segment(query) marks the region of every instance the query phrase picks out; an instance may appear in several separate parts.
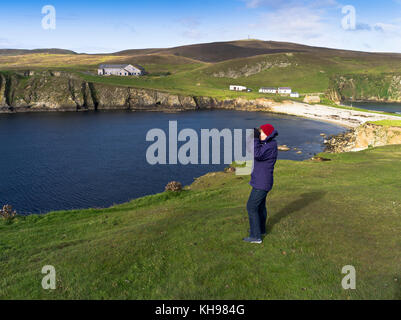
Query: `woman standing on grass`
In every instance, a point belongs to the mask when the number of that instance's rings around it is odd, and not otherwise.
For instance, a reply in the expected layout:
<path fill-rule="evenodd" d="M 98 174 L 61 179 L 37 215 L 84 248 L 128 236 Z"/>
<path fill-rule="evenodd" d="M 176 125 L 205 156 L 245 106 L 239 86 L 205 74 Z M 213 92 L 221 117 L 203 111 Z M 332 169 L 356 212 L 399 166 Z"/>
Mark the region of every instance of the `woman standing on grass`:
<path fill-rule="evenodd" d="M 242 239 L 246 242 L 259 244 L 262 243 L 262 236 L 266 234 L 266 221 L 267 217 L 266 202 L 267 193 L 273 188 L 273 177 L 274 167 L 277 160 L 278 150 L 277 143 L 275 139 L 279 134 L 271 124 L 266 124 L 255 130 L 254 143 L 254 168 L 251 177 L 250 185 L 252 186 L 252 190 L 247 205 L 250 227 L 250 233 L 249 237 Z"/>

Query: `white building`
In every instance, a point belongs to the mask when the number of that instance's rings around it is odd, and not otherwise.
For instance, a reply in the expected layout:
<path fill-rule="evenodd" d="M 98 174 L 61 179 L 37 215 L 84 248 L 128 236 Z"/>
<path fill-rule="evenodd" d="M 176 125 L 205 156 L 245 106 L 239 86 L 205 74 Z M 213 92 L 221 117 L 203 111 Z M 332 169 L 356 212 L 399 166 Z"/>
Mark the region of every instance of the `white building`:
<path fill-rule="evenodd" d="M 145 70 L 141 66 L 128 64 L 114 65 L 103 64 L 98 67 L 98 75 L 106 75 L 127 76 L 132 76 L 130 75 L 139 76 L 145 74 Z"/>
<path fill-rule="evenodd" d="M 292 93 L 292 89 L 288 87 L 282 87 L 278 88 L 278 93 L 281 94 L 290 94 Z"/>
<path fill-rule="evenodd" d="M 290 97 L 297 98 L 301 97 L 299 96 L 301 95 L 297 92 L 292 92 L 290 95 Z"/>
<path fill-rule="evenodd" d="M 265 93 L 276 94 L 278 90 L 276 89 L 278 88 L 268 87 L 262 87 L 261 89 L 260 87 L 259 93 Z"/>
<path fill-rule="evenodd" d="M 247 87 L 243 86 L 235 85 L 230 85 L 230 90 L 233 91 L 247 91 Z"/>

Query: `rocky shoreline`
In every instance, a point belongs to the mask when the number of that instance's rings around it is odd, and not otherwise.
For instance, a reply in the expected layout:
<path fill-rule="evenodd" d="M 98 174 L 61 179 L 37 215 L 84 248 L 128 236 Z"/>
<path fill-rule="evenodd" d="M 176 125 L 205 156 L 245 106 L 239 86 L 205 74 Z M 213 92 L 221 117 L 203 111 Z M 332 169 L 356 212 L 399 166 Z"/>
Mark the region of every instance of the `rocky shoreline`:
<path fill-rule="evenodd" d="M 203 110 L 222 109 L 248 111 L 260 111 L 304 117 L 315 120 L 333 123 L 352 130 L 341 135 L 327 140 L 327 150 L 332 152 L 356 150 L 373 145 L 381 145 L 386 139 L 387 143 L 393 142 L 392 135 L 382 133 L 383 129 L 377 129 L 381 136 L 375 140 L 370 136 L 364 140 L 369 142 L 359 144 L 355 139 L 364 139 L 361 133 L 372 125 L 364 126 L 368 121 L 389 120 L 400 120 L 400 117 L 376 113 L 337 108 L 318 104 L 312 104 L 290 101 L 276 102 L 271 99 L 261 98 L 250 100 L 242 98 L 220 100 L 210 97 L 176 95 L 158 90 L 116 86 L 85 81 L 77 75 L 71 73 L 54 71 L 43 71 L 32 73 L 28 72 L 0 73 L 0 113 L 41 112 L 72 112 L 106 110 L 152 111 L 161 112 L 177 112 L 193 110 Z M 364 129 L 358 129 L 361 125 Z"/>
<path fill-rule="evenodd" d="M 77 111 L 111 110 L 154 111 L 181 111 L 205 109 L 231 109 L 249 111 L 264 111 L 305 117 L 317 120 L 332 122 L 350 128 L 355 127 L 368 121 L 372 121 L 388 119 L 399 119 L 398 117 L 337 108 L 316 104 L 310 104 L 291 101 L 276 102 L 271 99 L 261 98 L 250 100 L 242 98 L 220 100 L 211 97 L 176 95 L 158 90 L 118 86 L 85 81 L 76 74 L 58 71 L 43 71 L 34 73 L 28 72 L 0 73 L 0 112 L 6 113 L 29 112 L 58 111 L 66 112 Z"/>
<path fill-rule="evenodd" d="M 373 147 L 378 147 L 388 145 L 401 144 L 401 127 L 383 126 L 370 123 L 366 123 L 362 125 L 335 136 L 330 137 L 324 141 L 326 147 L 325 151 L 333 153 L 350 152 L 354 152 L 364 150 Z"/>

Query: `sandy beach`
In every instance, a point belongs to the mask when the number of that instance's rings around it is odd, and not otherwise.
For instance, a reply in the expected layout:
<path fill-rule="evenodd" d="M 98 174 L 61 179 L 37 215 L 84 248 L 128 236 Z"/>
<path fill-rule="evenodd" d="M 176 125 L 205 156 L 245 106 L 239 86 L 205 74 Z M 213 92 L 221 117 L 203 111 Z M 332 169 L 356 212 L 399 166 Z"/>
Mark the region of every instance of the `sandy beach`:
<path fill-rule="evenodd" d="M 363 111 L 342 109 L 318 104 L 314 105 L 289 101 L 285 101 L 284 103 L 270 105 L 270 111 L 285 114 L 299 116 L 321 121 L 325 121 L 337 124 L 349 128 L 354 128 L 369 121 L 388 120 L 401 120 L 401 117 L 397 116 L 392 116 L 384 114 Z"/>

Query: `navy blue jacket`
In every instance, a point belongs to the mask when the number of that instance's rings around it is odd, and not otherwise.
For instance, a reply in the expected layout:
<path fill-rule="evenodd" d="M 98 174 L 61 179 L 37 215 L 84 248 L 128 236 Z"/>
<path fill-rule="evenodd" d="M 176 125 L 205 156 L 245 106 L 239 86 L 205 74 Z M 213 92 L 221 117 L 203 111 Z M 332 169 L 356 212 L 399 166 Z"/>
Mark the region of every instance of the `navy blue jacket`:
<path fill-rule="evenodd" d="M 265 139 L 267 140 L 261 141 L 258 139 L 254 139 L 254 167 L 251 175 L 251 179 L 250 184 L 253 188 L 261 190 L 270 191 L 273 186 L 273 177 L 274 167 L 277 160 L 278 150 L 277 143 L 275 139 L 278 135 L 277 130 L 274 130 L 272 134 Z"/>

